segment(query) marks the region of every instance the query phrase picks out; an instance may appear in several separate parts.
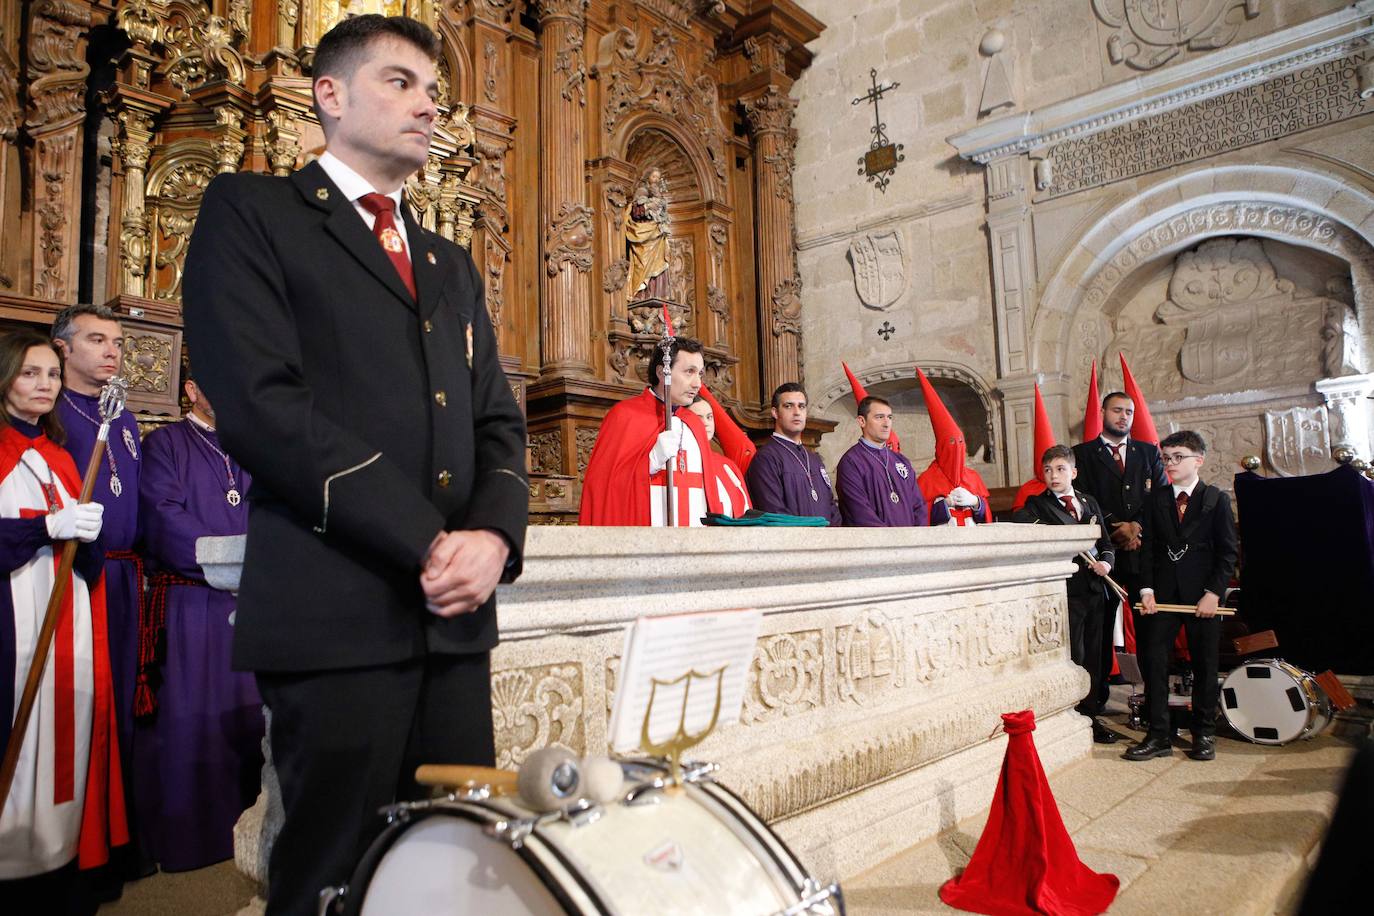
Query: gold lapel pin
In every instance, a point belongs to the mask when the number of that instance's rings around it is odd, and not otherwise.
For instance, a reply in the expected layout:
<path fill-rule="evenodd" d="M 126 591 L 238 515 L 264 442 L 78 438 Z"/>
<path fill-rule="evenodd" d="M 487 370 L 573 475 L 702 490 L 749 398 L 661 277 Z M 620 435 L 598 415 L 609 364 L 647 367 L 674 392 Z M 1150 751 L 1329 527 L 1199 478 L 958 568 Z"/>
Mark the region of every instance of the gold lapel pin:
<path fill-rule="evenodd" d="M 329 198 L 329 192 L 327 188 L 320 187 L 316 191 L 316 198 L 322 201 L 327 201 Z"/>
<path fill-rule="evenodd" d="M 432 251 L 426 252 L 426 259 L 429 264 L 434 265 L 438 262 L 435 255 Z"/>

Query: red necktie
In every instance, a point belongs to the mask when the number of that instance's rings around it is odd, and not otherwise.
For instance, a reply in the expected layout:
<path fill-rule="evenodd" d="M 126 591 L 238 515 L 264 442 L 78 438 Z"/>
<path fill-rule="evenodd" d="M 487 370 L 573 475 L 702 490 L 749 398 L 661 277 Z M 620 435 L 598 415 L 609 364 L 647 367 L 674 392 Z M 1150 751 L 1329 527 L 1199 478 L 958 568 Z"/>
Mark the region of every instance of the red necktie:
<path fill-rule="evenodd" d="M 1120 472 L 1124 475 L 1126 468 L 1125 469 L 1124 451 L 1125 443 L 1123 442 L 1114 446 L 1108 446 L 1111 451 Z"/>
<path fill-rule="evenodd" d="M 1064 495 L 1059 498 L 1068 513 L 1075 521 L 1079 521 L 1079 516 L 1074 504 L 1074 499 L 1072 495 Z"/>
<path fill-rule="evenodd" d="M 391 260 L 412 298 L 417 297 L 412 266 L 405 244 L 397 228 L 394 216 L 395 203 L 390 197 L 377 193 L 368 193 L 358 199 L 358 203 L 375 216 L 373 230 L 383 249 Z"/>
<path fill-rule="evenodd" d="M 1188 494 L 1184 490 L 1177 493 L 1176 502 L 1178 518 L 1180 525 L 1185 515 L 1189 498 Z"/>

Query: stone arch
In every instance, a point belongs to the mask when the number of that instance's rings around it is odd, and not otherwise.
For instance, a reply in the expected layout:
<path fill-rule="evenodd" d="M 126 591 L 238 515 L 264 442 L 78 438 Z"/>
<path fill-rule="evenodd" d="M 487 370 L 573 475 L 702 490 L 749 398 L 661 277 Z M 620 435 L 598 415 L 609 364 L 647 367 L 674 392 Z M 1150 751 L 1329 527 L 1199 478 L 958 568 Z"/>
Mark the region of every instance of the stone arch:
<path fill-rule="evenodd" d="M 1141 267 L 1217 236 L 1244 235 L 1269 238 L 1326 252 L 1349 264 L 1356 292 L 1356 307 L 1365 355 L 1374 350 L 1374 193 L 1312 168 L 1265 165 L 1239 165 L 1193 170 L 1160 183 L 1107 212 L 1086 231 L 1046 282 L 1031 332 L 1032 371 L 1073 375 L 1075 367 L 1067 365 L 1075 326 L 1086 309 L 1100 309 L 1123 282 Z"/>

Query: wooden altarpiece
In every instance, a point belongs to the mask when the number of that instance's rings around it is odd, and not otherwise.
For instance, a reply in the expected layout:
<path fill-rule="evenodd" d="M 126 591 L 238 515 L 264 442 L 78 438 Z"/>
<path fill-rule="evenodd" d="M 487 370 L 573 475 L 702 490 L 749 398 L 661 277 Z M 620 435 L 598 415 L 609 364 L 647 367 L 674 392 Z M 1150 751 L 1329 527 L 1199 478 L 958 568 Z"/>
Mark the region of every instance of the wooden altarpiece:
<path fill-rule="evenodd" d="M 801 380 L 800 287 L 794 253 L 792 84 L 812 58 L 805 46 L 824 26 L 788 0 L 5 0 L 0 21 L 0 322 L 46 324 L 61 306 L 79 301 L 109 302 L 125 317 L 131 401 L 148 421 L 179 415 L 182 266 L 204 187 L 218 173 L 248 170 L 287 175 L 322 151 L 323 138 L 311 112 L 310 63 L 319 37 L 344 16 L 367 12 L 411 15 L 431 25 L 441 37 L 441 118 L 428 166 L 407 185 L 407 196 L 427 226 L 470 249 L 481 271 L 508 378 L 530 421 L 531 514 L 546 523 L 574 520 L 580 476 L 606 410 L 642 386 L 645 359 L 662 327 L 654 307 L 629 301 L 624 220 L 637 186 L 653 168 L 667 181 L 670 297 L 678 331 L 700 338 L 707 347 L 707 383 L 744 426 L 762 434 L 769 426 L 766 397 L 782 381 Z"/>

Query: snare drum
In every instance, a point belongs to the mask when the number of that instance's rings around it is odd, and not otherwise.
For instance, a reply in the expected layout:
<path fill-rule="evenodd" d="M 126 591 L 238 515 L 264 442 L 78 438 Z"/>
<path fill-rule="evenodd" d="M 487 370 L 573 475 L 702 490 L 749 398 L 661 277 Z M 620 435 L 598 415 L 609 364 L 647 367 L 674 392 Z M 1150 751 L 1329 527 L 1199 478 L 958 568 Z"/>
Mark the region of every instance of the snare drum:
<path fill-rule="evenodd" d="M 465 799 L 454 797 L 396 806 L 391 822 L 362 859 L 347 889 L 336 899 L 334 911 L 350 916 L 450 916 L 456 914 L 559 916 L 566 914 L 773 914 L 844 914 L 838 893 L 825 895 L 779 838 L 732 792 L 707 779 L 685 785 L 682 792 L 656 791 L 640 795 L 633 803 L 619 802 L 545 819 L 527 831 L 510 829 L 537 816 L 511 798 Z M 813 898 L 812 905 L 797 906 L 806 898 Z"/>
<path fill-rule="evenodd" d="M 1223 682 L 1221 690 L 1221 708 L 1226 719 L 1233 729 L 1252 742 L 1269 745 L 1282 745 L 1298 739 L 1314 737 L 1332 721 L 1332 710 L 1330 700 L 1311 674 L 1280 659 L 1261 659 L 1248 662 L 1230 672 Z"/>

